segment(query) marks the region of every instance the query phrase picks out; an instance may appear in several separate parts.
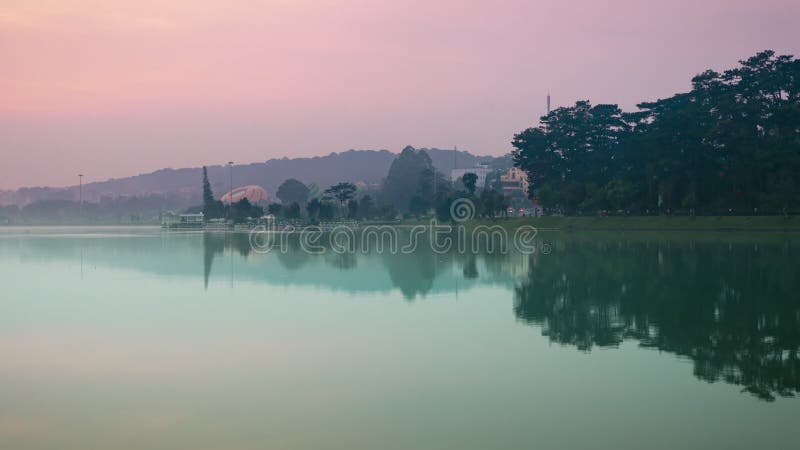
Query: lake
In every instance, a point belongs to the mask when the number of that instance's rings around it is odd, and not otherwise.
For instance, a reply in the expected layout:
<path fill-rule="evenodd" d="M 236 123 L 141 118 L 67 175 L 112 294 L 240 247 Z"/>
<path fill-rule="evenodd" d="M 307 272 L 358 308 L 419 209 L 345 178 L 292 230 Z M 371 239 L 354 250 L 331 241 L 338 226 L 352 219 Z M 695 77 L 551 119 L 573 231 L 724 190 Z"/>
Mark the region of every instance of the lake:
<path fill-rule="evenodd" d="M 640 449 L 780 449 L 797 448 L 800 437 L 800 322 L 800 235 L 715 233 L 540 233 L 541 250 L 529 255 L 518 252 L 438 253 L 422 247 L 409 254 L 376 251 L 310 254 L 294 246 L 266 253 L 252 251 L 247 234 L 170 233 L 144 228 L 0 228 L 0 449 L 229 449 Z"/>

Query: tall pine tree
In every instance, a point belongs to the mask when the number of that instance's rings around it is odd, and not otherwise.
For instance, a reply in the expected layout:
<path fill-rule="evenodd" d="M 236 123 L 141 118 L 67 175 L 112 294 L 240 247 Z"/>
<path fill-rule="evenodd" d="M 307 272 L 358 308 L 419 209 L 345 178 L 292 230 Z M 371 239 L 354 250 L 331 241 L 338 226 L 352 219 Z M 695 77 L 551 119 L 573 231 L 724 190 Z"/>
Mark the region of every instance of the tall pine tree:
<path fill-rule="evenodd" d="M 221 201 L 215 200 L 213 192 L 208 179 L 207 169 L 204 165 L 203 170 L 203 212 L 206 219 L 221 217 L 222 215 L 222 206 Z"/>

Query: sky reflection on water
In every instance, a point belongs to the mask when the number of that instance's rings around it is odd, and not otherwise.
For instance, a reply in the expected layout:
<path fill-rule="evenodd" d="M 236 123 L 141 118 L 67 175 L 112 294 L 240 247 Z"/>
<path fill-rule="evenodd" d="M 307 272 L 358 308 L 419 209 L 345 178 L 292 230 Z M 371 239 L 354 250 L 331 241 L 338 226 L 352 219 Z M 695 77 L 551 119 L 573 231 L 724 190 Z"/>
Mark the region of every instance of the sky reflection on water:
<path fill-rule="evenodd" d="M 249 251 L 245 236 L 214 234 L 164 234 L 155 230 L 107 230 L 93 239 L 78 238 L 85 231 L 69 230 L 59 234 L 0 234 L 0 267 L 5 287 L 0 303 L 0 439 L 3 448 L 423 448 L 636 447 L 643 443 L 668 443 L 671 448 L 788 448 L 798 441 L 795 423 L 800 407 L 794 398 L 800 388 L 800 305 L 797 248 L 791 236 L 693 235 L 551 235 L 551 254 L 397 254 L 310 255 L 297 251 L 262 255 Z"/>

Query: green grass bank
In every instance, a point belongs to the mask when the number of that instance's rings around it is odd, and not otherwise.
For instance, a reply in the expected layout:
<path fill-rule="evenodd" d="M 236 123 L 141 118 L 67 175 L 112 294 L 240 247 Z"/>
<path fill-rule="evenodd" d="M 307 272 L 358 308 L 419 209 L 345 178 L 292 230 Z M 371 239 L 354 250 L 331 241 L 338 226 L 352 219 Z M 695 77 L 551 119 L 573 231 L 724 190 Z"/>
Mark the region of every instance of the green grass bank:
<path fill-rule="evenodd" d="M 489 225 L 499 225 L 505 228 L 514 229 L 523 225 L 531 225 L 541 230 L 578 231 L 714 231 L 779 232 L 800 232 L 800 217 L 766 216 L 610 216 L 603 217 L 597 216 L 546 216 L 535 218 L 511 218 L 507 219 L 499 218 L 495 220 L 482 219 L 469 221 L 468 226 Z"/>

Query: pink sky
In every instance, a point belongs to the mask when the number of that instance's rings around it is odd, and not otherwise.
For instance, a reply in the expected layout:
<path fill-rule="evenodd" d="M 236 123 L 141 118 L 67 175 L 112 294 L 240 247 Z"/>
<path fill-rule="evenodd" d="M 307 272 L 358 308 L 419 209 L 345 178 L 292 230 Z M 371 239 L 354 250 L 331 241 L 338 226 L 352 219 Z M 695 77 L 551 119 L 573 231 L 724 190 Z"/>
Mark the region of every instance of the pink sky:
<path fill-rule="evenodd" d="M 397 151 L 406 145 L 465 149 L 482 155 L 507 153 L 513 133 L 533 124 L 544 113 L 547 90 L 552 93 L 554 107 L 582 99 L 617 103 L 630 110 L 638 103 L 688 89 L 691 76 L 707 68 L 724 69 L 764 48 L 792 54 L 800 54 L 800 2 L 793 0 L 677 0 L 657 3 L 639 0 L 576 1 L 368 0 L 246 0 L 171 2 L 144 0 L 2 0 L 0 14 L 0 188 L 75 184 L 80 172 L 90 181 L 137 174 L 161 168 L 262 161 L 272 157 L 320 155 L 349 149 L 384 148 Z"/>

